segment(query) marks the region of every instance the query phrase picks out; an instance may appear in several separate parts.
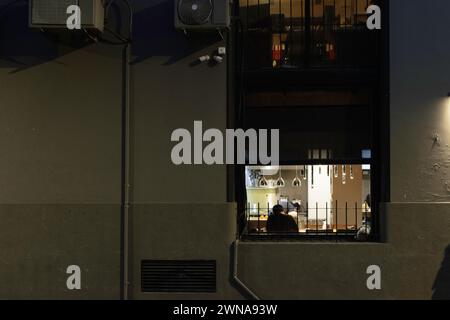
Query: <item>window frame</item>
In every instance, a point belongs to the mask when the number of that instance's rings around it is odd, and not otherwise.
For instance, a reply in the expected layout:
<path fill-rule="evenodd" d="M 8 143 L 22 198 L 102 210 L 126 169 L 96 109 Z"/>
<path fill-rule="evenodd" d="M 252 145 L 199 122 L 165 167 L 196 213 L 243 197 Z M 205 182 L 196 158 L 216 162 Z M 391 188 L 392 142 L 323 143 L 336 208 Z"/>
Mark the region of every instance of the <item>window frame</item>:
<path fill-rule="evenodd" d="M 389 19 L 388 4 L 384 1 L 375 1 L 382 9 L 382 22 L 383 28 L 379 34 L 380 40 L 380 49 L 376 71 L 377 79 L 373 87 L 374 95 L 374 103 L 378 108 L 379 112 L 373 117 L 374 125 L 371 133 L 372 137 L 371 146 L 372 156 L 370 160 L 371 170 L 371 185 L 372 207 L 375 212 L 375 218 L 372 223 L 373 232 L 369 242 L 378 242 L 383 241 L 383 230 L 381 226 L 383 212 L 381 208 L 383 203 L 390 201 L 390 178 L 389 161 L 390 157 L 389 100 Z M 245 117 L 245 106 L 243 106 L 242 97 L 247 87 L 244 80 L 246 76 L 242 63 L 242 49 L 238 43 L 241 38 L 239 23 L 235 23 L 232 27 L 228 43 L 233 54 L 228 65 L 229 73 L 233 75 L 229 77 L 229 98 L 228 127 L 233 128 L 246 127 L 242 124 Z M 245 166 L 228 166 L 228 200 L 237 202 L 238 208 L 237 216 L 238 232 L 238 237 L 244 240 L 292 241 L 329 240 L 329 236 L 325 237 L 294 237 L 289 235 L 265 238 L 261 240 L 261 236 L 249 237 L 243 234 L 245 224 L 242 213 L 245 209 L 246 201 L 242 194 L 246 193 L 245 184 Z M 318 160 L 298 159 L 304 164 L 356 164 L 367 163 L 366 159 L 348 159 Z M 235 1 L 233 9 L 234 17 L 239 15 L 239 1 Z M 281 161 L 279 165 L 296 165 L 291 161 Z M 335 241 L 348 241 L 337 236 Z"/>

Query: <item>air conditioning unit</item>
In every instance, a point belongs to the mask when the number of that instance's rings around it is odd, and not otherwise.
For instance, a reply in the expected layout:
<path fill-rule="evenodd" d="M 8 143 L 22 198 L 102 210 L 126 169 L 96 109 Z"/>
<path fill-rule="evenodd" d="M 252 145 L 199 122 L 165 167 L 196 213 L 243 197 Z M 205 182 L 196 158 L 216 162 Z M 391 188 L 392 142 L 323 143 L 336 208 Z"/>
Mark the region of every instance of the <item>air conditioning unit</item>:
<path fill-rule="evenodd" d="M 81 12 L 81 27 L 86 29 L 103 31 L 104 23 L 104 15 L 105 11 L 102 0 L 29 0 L 29 26 L 33 28 L 52 28 L 67 29 L 67 20 L 69 16 L 67 13 L 67 8 L 72 5 L 79 5 Z"/>
<path fill-rule="evenodd" d="M 230 26 L 230 0 L 175 0 L 175 26 L 177 29 L 188 30 L 199 30 L 208 31 L 224 29 Z"/>

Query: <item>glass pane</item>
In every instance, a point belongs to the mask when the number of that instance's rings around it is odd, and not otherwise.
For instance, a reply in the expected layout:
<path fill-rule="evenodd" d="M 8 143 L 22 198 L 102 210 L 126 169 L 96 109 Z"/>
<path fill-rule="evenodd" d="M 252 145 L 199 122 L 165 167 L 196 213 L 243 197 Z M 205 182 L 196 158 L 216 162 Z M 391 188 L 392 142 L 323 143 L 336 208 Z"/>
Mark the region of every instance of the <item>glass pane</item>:
<path fill-rule="evenodd" d="M 370 233 L 371 217 L 371 187 L 370 165 L 354 164 L 344 164 L 340 165 L 304 165 L 282 166 L 246 166 L 246 177 L 247 207 L 246 211 L 247 233 L 253 233 L 266 234 L 283 232 L 301 234 L 315 233 L 319 234 L 328 233 L 333 234 L 340 233 L 356 236 L 363 232 Z"/>

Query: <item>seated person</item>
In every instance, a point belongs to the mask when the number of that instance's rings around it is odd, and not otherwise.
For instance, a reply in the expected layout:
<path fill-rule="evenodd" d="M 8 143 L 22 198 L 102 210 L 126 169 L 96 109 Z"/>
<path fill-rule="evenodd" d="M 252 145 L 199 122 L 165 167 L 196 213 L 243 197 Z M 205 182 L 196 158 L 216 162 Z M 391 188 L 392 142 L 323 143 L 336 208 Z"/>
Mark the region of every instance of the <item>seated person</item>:
<path fill-rule="evenodd" d="M 298 227 L 293 217 L 287 214 L 284 214 L 282 205 L 275 205 L 272 210 L 272 214 L 269 217 L 267 223 L 267 232 L 271 233 L 286 232 L 298 232 Z"/>

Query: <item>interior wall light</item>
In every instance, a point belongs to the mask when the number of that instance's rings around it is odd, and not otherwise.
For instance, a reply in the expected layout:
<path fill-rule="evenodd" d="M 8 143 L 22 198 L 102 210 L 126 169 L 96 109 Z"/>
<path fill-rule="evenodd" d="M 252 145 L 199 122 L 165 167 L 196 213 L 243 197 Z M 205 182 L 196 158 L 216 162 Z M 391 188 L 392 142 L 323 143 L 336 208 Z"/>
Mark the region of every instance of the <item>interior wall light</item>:
<path fill-rule="evenodd" d="M 301 181 L 298 176 L 298 168 L 296 165 L 296 175 L 293 181 L 292 182 L 292 186 L 295 187 L 301 187 L 302 184 Z"/>

